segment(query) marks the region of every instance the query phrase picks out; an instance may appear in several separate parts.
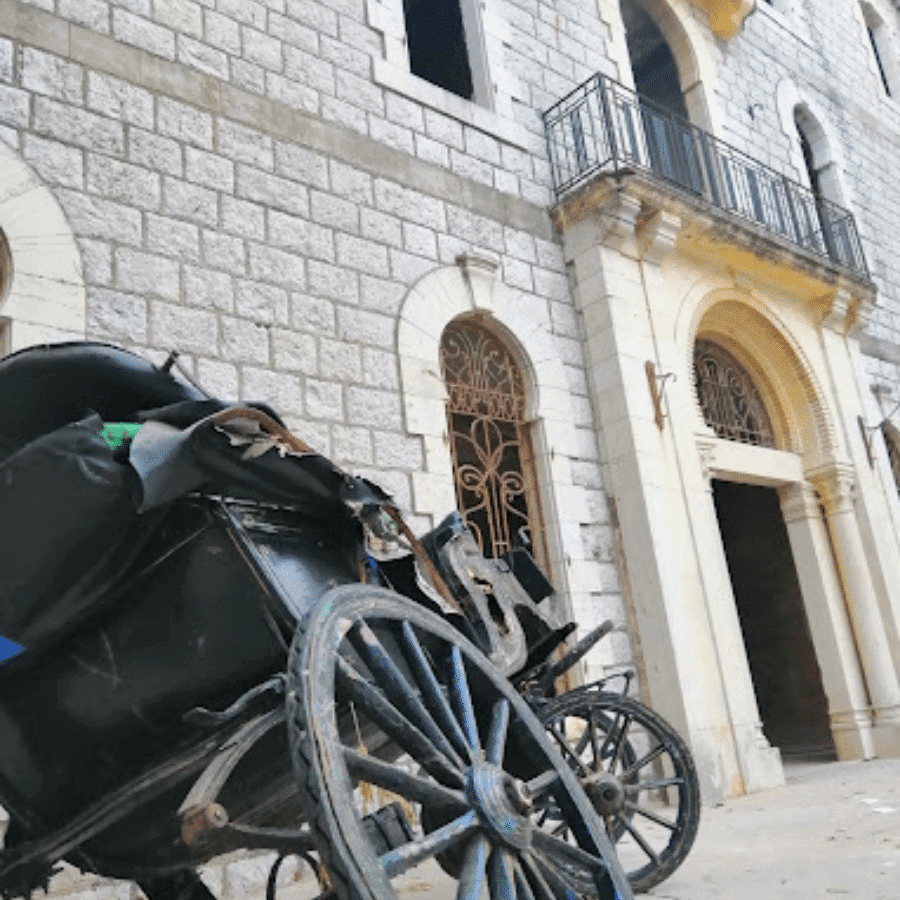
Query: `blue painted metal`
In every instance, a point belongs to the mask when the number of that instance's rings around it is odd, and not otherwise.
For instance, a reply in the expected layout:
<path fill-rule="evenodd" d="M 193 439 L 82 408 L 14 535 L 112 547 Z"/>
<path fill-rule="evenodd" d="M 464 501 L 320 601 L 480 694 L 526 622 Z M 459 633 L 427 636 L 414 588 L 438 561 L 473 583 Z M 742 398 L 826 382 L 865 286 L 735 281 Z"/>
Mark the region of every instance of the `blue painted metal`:
<path fill-rule="evenodd" d="M 21 645 L 0 635 L 0 664 L 21 653 L 24 649 Z"/>

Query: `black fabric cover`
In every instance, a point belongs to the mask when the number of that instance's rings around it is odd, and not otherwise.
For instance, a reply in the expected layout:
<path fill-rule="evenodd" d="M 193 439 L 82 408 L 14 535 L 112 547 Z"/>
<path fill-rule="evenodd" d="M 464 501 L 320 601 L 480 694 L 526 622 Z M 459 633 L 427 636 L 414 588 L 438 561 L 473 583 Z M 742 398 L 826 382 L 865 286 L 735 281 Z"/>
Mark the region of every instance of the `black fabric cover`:
<path fill-rule="evenodd" d="M 219 400 L 207 398 L 133 354 L 111 346 L 87 343 L 44 346 L 26 350 L 0 361 L 0 579 L 0 633 L 30 649 L 63 632 L 88 613 L 117 581 L 128 575 L 127 569 L 173 501 L 195 490 L 299 507 L 307 517 L 333 522 L 348 519 L 363 506 L 383 503 L 390 498 L 372 483 L 345 474 L 320 455 L 281 455 L 276 448 L 245 457 L 246 446 L 233 444 L 216 424 L 215 414 L 228 407 Z M 131 443 L 130 455 L 109 449 L 101 434 L 104 421 L 146 422 Z"/>
<path fill-rule="evenodd" d="M 5 458 L 31 441 L 95 412 L 106 422 L 135 421 L 139 412 L 186 401 L 204 401 L 208 399 L 193 387 L 158 369 L 145 359 L 118 347 L 94 342 L 72 342 L 28 348 L 0 360 L 0 459 Z"/>
<path fill-rule="evenodd" d="M 137 520 L 136 503 L 140 484 L 131 466 L 117 462 L 101 434 L 102 420 L 93 415 L 40 437 L 0 463 L 0 613 L 0 633 L 30 648 L 71 620 L 92 602 L 90 588 L 117 547 L 130 534 Z"/>

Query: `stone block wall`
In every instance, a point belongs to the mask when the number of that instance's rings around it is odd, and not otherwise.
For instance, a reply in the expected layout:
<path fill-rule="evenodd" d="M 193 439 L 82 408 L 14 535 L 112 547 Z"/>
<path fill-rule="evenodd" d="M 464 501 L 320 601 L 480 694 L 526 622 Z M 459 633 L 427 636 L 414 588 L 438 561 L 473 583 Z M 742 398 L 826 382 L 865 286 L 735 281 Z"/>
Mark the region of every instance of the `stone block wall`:
<path fill-rule="evenodd" d="M 632 661 L 601 477 L 580 337 L 560 248 L 545 211 L 551 195 L 539 114 L 541 108 L 604 64 L 604 27 L 570 4 L 498 3 L 495 18 L 510 39 L 504 52 L 511 114 L 460 119 L 374 83 L 371 69 L 383 46 L 363 0 L 201 0 L 77 0 L 0 0 L 0 140 L 22 158 L 59 204 L 77 244 L 85 293 L 85 337 L 119 343 L 159 361 L 175 347 L 193 375 L 214 395 L 272 403 L 301 437 L 343 466 L 378 482 L 415 514 L 411 475 L 424 468 L 422 439 L 405 428 L 396 344 L 397 319 L 405 296 L 419 278 L 468 251 L 496 258 L 503 283 L 546 320 L 569 384 L 577 446 L 569 448 L 573 480 L 591 501 L 582 547 L 573 555 L 581 592 L 577 612 L 584 629 L 612 614 L 622 631 L 602 649 L 596 666 L 622 667 Z M 207 873 L 228 898 L 263 888 L 264 865 L 252 859 L 221 862 Z M 66 874 L 53 883 L 51 893 L 132 897 L 136 889 Z M 413 527 L 424 530 L 432 520 L 413 514 Z M 231 885 L 236 865 L 245 881 Z"/>
<path fill-rule="evenodd" d="M 304 439 L 339 463 L 384 485 L 406 509 L 415 508 L 412 475 L 425 469 L 423 439 L 407 430 L 395 333 L 404 296 L 421 277 L 473 249 L 497 259 L 502 282 L 543 313 L 567 377 L 577 442 L 568 452 L 572 478 L 587 500 L 572 577 L 579 587 L 573 611 L 582 629 L 612 617 L 620 628 L 597 651 L 594 674 L 633 663 L 618 565 L 615 516 L 606 499 L 583 357 L 582 336 L 559 245 L 546 213 L 552 190 L 539 113 L 596 71 L 627 81 L 620 20 L 611 0 L 487 0 L 484 27 L 497 84 L 496 111 L 478 108 L 382 71 L 396 33 L 396 1 L 355 0 L 0 0 L 0 140 L 22 157 L 58 200 L 79 247 L 86 294 L 86 337 L 121 343 L 159 360 L 176 347 L 195 376 L 215 395 L 271 402 Z M 896 176 L 884 157 L 900 150 L 900 98 L 886 97 L 873 67 L 856 0 L 761 0 L 736 39 L 714 39 L 705 13 L 685 0 L 670 0 L 710 83 L 711 116 L 719 136 L 790 177 L 803 178 L 777 102 L 777 85 L 786 79 L 821 112 L 836 148 L 848 205 L 857 218 L 880 299 L 869 329 L 869 375 L 892 387 L 900 374 L 900 265 L 895 250 L 900 218 Z M 413 516 L 419 530 L 431 520 Z"/>

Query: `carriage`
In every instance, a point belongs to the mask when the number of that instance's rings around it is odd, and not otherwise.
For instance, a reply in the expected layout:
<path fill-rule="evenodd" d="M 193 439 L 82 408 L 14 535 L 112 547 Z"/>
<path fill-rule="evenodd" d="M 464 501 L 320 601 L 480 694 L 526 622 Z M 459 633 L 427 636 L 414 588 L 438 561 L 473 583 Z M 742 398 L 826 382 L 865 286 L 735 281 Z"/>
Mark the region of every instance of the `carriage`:
<path fill-rule="evenodd" d="M 405 874 L 435 861 L 461 898 L 556 900 L 581 895 L 611 900 L 658 883 L 682 862 L 696 833 L 699 799 L 696 774 L 685 744 L 661 718 L 606 683 L 554 695 L 558 679 L 609 629 L 605 625 L 564 653 L 575 625 L 555 620 L 552 589 L 523 546 L 501 559 L 484 559 L 458 514 L 417 540 L 388 495 L 367 480 L 346 474 L 286 430 L 274 411 L 259 405 L 229 407 L 172 372 L 174 356 L 158 367 L 121 348 L 92 342 L 35 347 L 0 360 L 0 633 L 26 648 L 0 667 L 0 803 L 10 818 L 0 859 L 0 890 L 5 898 L 27 897 L 49 879 L 61 859 L 91 873 L 135 881 L 149 900 L 212 900 L 196 869 L 221 854 L 240 849 L 275 851 L 267 894 L 274 899 L 278 868 L 288 855 L 310 862 L 324 894 L 343 900 L 391 900 Z M 632 845 L 632 860 L 617 857 L 613 842 Z"/>

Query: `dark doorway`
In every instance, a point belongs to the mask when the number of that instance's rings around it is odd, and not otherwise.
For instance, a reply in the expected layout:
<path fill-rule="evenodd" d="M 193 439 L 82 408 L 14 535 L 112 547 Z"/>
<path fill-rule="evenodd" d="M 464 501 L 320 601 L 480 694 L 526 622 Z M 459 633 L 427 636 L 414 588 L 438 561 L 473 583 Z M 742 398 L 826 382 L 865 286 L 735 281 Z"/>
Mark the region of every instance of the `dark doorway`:
<path fill-rule="evenodd" d="M 659 27 L 635 0 L 621 0 L 620 5 L 631 67 L 637 92 L 672 114 L 686 120 L 688 115 L 681 89 L 679 73 L 674 56 Z"/>
<path fill-rule="evenodd" d="M 836 759 L 829 723 L 827 704 L 777 492 L 769 488 L 713 480 L 714 501 L 764 732 L 770 743 L 788 757 Z"/>

